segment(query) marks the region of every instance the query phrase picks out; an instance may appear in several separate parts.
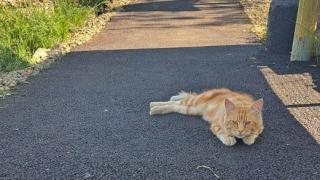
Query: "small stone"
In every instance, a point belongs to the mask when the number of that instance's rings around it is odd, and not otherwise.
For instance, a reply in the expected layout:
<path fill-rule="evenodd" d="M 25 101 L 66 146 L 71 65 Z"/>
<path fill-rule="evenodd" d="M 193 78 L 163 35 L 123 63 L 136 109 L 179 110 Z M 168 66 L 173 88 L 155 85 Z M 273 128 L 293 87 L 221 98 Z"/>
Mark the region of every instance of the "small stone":
<path fill-rule="evenodd" d="M 41 64 L 41 69 L 46 69 L 50 67 L 50 63 L 46 63 L 48 62 Z"/>
<path fill-rule="evenodd" d="M 12 87 L 13 87 L 17 85 L 17 82 L 15 81 L 13 81 L 7 86 Z"/>
<path fill-rule="evenodd" d="M 37 69 L 35 69 L 32 74 L 32 76 L 34 76 L 38 74 L 39 74 L 39 70 Z"/>
<path fill-rule="evenodd" d="M 85 178 L 86 179 L 91 177 L 93 176 L 89 173 L 85 173 L 84 179 Z"/>
<path fill-rule="evenodd" d="M 50 50 L 51 49 L 39 48 L 38 48 L 34 54 L 33 54 L 31 62 L 34 63 L 39 63 L 45 59 L 48 58 L 48 54 Z"/>

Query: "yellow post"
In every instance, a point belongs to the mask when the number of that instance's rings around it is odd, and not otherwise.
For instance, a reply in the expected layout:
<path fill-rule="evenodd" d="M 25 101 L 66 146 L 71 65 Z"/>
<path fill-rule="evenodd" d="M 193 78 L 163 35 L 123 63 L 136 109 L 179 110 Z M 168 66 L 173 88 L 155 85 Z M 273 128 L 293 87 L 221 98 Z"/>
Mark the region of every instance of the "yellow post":
<path fill-rule="evenodd" d="M 306 61 L 310 60 L 312 49 L 313 43 L 314 45 L 314 40 L 317 23 L 317 15 L 319 10 L 319 6 L 320 0 L 300 0 L 299 5 L 296 23 L 293 43 L 291 55 L 291 61 Z"/>
<path fill-rule="evenodd" d="M 320 4 L 319 2 L 318 7 L 319 10 L 317 16 L 318 16 L 317 25 L 317 32 L 316 30 L 314 41 L 315 41 L 314 44 L 314 55 L 316 56 L 320 56 Z"/>

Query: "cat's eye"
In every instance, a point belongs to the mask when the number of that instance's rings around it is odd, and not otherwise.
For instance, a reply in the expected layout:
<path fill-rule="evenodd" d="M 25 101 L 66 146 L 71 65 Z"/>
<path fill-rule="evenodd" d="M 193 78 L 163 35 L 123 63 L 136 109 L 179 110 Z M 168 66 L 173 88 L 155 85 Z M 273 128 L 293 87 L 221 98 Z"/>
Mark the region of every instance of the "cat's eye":
<path fill-rule="evenodd" d="M 249 121 L 245 122 L 245 125 L 249 125 L 254 126 L 255 124 L 255 122 Z"/>
<path fill-rule="evenodd" d="M 230 128 L 238 125 L 237 124 L 235 121 L 231 120 L 229 120 L 227 124 L 228 127 Z"/>

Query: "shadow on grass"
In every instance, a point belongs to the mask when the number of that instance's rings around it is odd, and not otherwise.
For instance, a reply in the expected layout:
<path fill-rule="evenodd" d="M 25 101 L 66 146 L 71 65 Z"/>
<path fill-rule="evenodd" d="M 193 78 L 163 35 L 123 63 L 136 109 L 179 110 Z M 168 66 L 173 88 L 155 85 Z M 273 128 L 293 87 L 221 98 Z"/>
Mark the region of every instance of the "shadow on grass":
<path fill-rule="evenodd" d="M 27 60 L 19 57 L 9 48 L 4 46 L 0 45 L 0 72 L 5 72 L 20 69 L 24 68 L 28 66 L 28 64 Z"/>

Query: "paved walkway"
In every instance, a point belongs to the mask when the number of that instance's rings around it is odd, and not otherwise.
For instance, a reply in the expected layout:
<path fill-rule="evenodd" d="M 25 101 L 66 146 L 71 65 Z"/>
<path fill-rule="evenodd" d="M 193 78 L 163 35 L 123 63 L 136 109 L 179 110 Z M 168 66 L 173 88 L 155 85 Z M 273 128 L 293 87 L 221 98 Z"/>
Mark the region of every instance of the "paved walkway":
<path fill-rule="evenodd" d="M 111 21 L 107 29 L 90 41 L 67 55 L 52 68 L 31 79 L 30 83 L 19 88 L 19 94 L 0 101 L 0 179 L 213 179 L 217 177 L 208 169 L 196 167 L 201 166 L 209 167 L 222 179 L 320 179 L 320 148 L 314 139 L 296 120 L 287 110 L 271 89 L 258 68 L 245 59 L 258 51 L 261 45 L 253 43 L 254 39 L 249 30 L 250 26 L 237 1 L 227 0 L 169 0 L 165 1 L 143 0 L 129 6 Z M 250 93 L 257 97 L 265 97 L 265 131 L 254 146 L 247 146 L 240 142 L 235 147 L 225 147 L 210 132 L 206 123 L 199 118 L 183 116 L 174 114 L 162 116 L 150 117 L 148 113 L 149 102 L 153 100 L 165 100 L 180 90 L 197 91 L 217 87 L 226 87 Z"/>
<path fill-rule="evenodd" d="M 128 7 L 108 24 L 108 27 L 93 40 L 85 45 L 78 48 L 75 50 L 82 51 L 131 49 L 162 48 L 185 47 L 198 47 L 209 46 L 232 45 L 246 44 L 255 41 L 254 36 L 249 33 L 250 29 L 250 23 L 244 13 L 240 8 L 238 0 L 147 0 L 140 1 Z"/>

